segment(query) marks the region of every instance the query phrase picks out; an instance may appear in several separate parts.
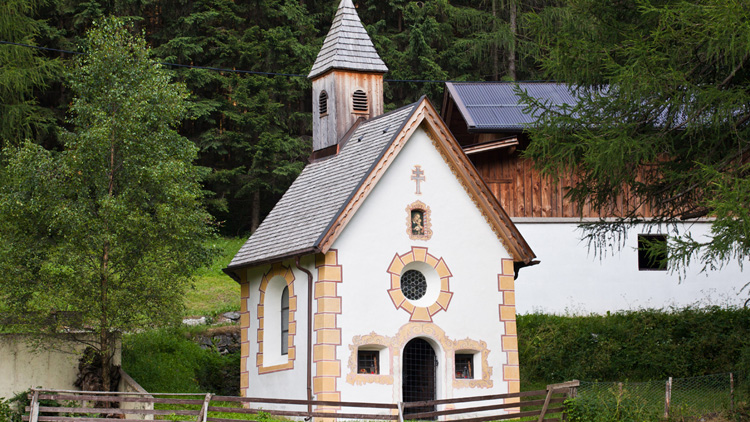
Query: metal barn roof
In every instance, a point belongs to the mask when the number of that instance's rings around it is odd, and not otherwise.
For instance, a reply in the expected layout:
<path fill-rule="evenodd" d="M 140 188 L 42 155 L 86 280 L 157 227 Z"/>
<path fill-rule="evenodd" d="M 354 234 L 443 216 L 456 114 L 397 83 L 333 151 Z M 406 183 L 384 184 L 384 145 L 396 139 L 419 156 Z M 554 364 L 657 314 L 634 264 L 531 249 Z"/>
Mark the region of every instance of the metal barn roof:
<path fill-rule="evenodd" d="M 577 101 L 568 84 L 543 82 L 535 83 L 495 82 L 447 82 L 446 86 L 451 97 L 454 101 L 467 122 L 469 131 L 485 131 L 522 130 L 537 119 L 533 113 L 525 111 L 525 105 L 520 102 L 520 98 L 515 91 L 516 87 L 528 93 L 531 97 L 557 105 L 568 104 L 575 105 Z"/>

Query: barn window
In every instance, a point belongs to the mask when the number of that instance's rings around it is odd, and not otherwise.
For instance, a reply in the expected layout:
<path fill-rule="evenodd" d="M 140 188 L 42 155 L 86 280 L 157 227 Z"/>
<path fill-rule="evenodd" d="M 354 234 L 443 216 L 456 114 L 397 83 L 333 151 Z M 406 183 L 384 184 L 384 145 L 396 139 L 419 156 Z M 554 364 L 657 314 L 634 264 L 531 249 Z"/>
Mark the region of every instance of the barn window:
<path fill-rule="evenodd" d="M 283 289 L 281 300 L 281 355 L 287 355 L 289 347 L 288 346 L 289 322 L 289 290 L 288 286 Z"/>
<path fill-rule="evenodd" d="M 357 357 L 357 372 L 360 374 L 380 374 L 379 361 L 379 351 L 375 350 L 358 350 Z"/>
<path fill-rule="evenodd" d="M 667 271 L 667 239 L 666 235 L 658 235 L 642 234 L 638 236 L 638 266 L 640 271 Z"/>
<path fill-rule="evenodd" d="M 328 107 L 328 95 L 326 91 L 325 90 L 320 93 L 319 98 L 319 109 L 320 115 L 321 117 L 325 115 L 327 115 Z"/>
<path fill-rule="evenodd" d="M 360 90 L 356 90 L 353 95 L 353 110 L 357 112 L 368 112 L 368 104 L 367 95 L 364 91 Z"/>
<path fill-rule="evenodd" d="M 474 379 L 473 363 L 473 359 L 474 355 L 467 353 L 455 353 L 455 379 Z"/>

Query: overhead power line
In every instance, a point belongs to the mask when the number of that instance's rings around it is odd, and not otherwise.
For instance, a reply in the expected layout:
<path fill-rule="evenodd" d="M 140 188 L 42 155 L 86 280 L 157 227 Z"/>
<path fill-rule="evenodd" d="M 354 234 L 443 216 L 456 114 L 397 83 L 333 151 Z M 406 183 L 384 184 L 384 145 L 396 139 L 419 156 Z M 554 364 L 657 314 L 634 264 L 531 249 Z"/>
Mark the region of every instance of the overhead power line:
<path fill-rule="evenodd" d="M 221 72 L 226 72 L 267 76 L 275 76 L 294 77 L 307 78 L 307 75 L 299 74 L 269 72 L 235 69 L 222 68 L 172 63 L 166 62 L 159 62 L 159 64 L 166 66 L 178 67 L 207 70 Z M 79 55 L 84 55 L 87 53 L 43 47 L 5 41 L 0 41 L 0 44 L 13 45 L 23 47 L 56 52 Z M 436 80 L 422 79 L 418 80 L 404 79 L 384 79 L 384 81 L 389 82 L 420 83 L 435 83 L 458 82 L 483 82 L 481 81 L 465 81 L 443 80 Z"/>

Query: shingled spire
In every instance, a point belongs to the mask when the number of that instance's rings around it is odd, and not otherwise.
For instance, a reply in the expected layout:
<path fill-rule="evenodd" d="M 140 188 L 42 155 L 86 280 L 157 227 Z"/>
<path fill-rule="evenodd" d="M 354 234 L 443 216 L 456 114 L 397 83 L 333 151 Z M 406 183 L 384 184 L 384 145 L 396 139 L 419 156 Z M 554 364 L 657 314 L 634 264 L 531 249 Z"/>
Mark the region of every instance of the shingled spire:
<path fill-rule="evenodd" d="M 367 72 L 387 73 L 388 69 L 378 54 L 370 38 L 362 24 L 351 0 L 342 0 L 339 6 L 331 27 L 327 36 L 308 77 L 312 79 L 332 69 L 344 69 Z"/>
<path fill-rule="evenodd" d="M 351 0 L 342 0 L 333 21 L 322 48 L 308 76 L 313 82 L 313 152 L 329 148 L 333 154 L 338 143 L 360 117 L 369 118 L 383 114 L 383 74 L 389 70 L 380 57 L 359 18 Z"/>

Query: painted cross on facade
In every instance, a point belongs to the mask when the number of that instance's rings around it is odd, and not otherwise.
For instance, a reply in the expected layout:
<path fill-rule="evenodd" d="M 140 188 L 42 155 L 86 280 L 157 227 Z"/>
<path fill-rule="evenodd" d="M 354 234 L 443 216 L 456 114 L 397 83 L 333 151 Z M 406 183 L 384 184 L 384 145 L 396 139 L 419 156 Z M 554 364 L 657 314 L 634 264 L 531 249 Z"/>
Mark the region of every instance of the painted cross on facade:
<path fill-rule="evenodd" d="M 424 173 L 419 165 L 418 166 L 417 164 L 412 172 L 411 180 L 414 180 L 416 183 L 416 194 L 421 194 L 420 183 L 424 181 L 425 181 Z"/>

